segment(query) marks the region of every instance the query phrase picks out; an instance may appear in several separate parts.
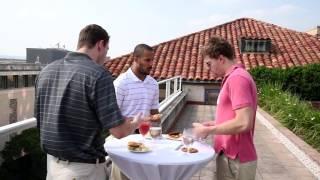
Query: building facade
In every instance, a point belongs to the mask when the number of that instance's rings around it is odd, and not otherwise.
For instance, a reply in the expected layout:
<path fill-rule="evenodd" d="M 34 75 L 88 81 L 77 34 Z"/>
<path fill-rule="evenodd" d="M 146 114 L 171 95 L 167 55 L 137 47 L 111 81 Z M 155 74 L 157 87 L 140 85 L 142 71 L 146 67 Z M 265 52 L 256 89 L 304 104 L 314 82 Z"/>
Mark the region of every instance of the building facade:
<path fill-rule="evenodd" d="M 26 119 L 33 117 L 34 113 L 34 87 L 37 74 L 40 72 L 41 68 L 40 64 L 31 64 L 23 62 L 24 63 L 1 63 L 0 66 L 0 126 L 9 124 Z"/>
<path fill-rule="evenodd" d="M 46 49 L 40 48 L 27 48 L 26 51 L 26 59 L 27 63 L 39 63 L 43 65 L 46 65 L 54 61 L 55 60 L 63 58 L 69 51 L 65 49 L 57 48 L 44 48 Z"/>

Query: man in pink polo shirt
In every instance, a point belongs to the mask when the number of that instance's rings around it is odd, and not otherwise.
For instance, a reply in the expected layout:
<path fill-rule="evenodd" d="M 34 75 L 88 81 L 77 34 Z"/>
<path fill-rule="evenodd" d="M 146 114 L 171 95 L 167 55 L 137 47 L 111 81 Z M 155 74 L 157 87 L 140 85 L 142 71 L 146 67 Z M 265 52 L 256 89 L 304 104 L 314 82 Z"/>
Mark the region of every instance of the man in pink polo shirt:
<path fill-rule="evenodd" d="M 197 137 L 205 138 L 210 134 L 214 134 L 214 148 L 217 154 L 216 164 L 217 170 L 217 179 L 220 180 L 232 179 L 237 180 L 254 180 L 255 178 L 257 163 L 257 156 L 253 140 L 255 122 L 255 118 L 257 106 L 257 92 L 255 83 L 249 73 L 240 65 L 236 64 L 233 47 L 225 40 L 217 37 L 212 37 L 203 50 L 204 60 L 210 70 L 219 77 L 223 77 L 222 85 L 217 102 L 216 115 L 215 121 L 210 121 L 202 123 L 194 123 L 194 132 Z"/>

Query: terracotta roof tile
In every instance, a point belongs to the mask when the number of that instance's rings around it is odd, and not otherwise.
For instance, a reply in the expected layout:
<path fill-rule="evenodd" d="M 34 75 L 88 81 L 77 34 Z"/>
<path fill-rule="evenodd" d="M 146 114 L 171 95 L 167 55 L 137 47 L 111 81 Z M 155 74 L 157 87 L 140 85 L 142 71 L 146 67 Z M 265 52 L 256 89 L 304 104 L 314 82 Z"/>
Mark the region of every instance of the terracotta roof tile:
<path fill-rule="evenodd" d="M 153 68 L 150 74 L 157 79 L 162 79 L 169 78 L 174 76 L 181 75 L 183 79 L 192 80 L 220 80 L 222 77 L 216 77 L 214 73 L 210 72 L 204 63 L 201 53 L 201 47 L 208 42 L 210 37 L 215 36 L 220 36 L 227 39 L 234 47 L 237 61 L 245 65 L 246 69 L 250 69 L 259 66 L 265 66 L 269 68 L 279 67 L 285 68 L 313 63 L 320 63 L 320 40 L 306 33 L 299 32 L 268 23 L 249 18 L 242 18 L 236 20 L 178 38 L 153 46 L 155 53 Z M 250 53 L 240 54 L 239 41 L 242 37 L 257 39 L 271 39 L 272 49 L 271 53 Z M 117 76 L 128 69 L 132 63 L 133 59 L 132 53 L 115 58 L 105 63 L 105 67 L 111 72 L 113 76 Z"/>

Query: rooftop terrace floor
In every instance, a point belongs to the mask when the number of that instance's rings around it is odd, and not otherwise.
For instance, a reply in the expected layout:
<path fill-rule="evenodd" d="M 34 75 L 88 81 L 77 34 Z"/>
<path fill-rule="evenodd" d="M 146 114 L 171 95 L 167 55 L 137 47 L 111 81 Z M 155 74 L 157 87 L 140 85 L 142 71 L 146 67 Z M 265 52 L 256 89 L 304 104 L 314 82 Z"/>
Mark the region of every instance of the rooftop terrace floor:
<path fill-rule="evenodd" d="M 257 120 L 255 130 L 255 137 L 254 141 L 256 146 L 258 157 L 258 166 L 256 176 L 256 180 L 309 180 L 316 179 L 310 171 L 287 149 L 268 129 Z M 183 110 L 179 118 L 174 126 L 172 130 L 182 131 L 184 126 L 185 127 L 191 126 L 192 122 L 201 122 L 204 120 L 214 119 L 215 110 L 215 106 L 201 105 L 187 105 Z M 193 176 L 192 180 L 215 180 L 215 160 L 213 160 L 205 167 L 195 175 Z M 208 143 L 212 144 L 210 136 L 206 139 Z"/>

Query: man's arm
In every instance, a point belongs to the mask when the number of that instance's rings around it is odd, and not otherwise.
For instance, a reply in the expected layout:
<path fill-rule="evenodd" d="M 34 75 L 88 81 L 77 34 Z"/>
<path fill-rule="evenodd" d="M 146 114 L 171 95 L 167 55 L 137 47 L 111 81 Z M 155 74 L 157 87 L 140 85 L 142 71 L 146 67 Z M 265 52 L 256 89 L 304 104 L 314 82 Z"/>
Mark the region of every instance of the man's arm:
<path fill-rule="evenodd" d="M 39 75 L 38 75 L 35 81 L 35 85 L 34 92 L 35 92 L 34 99 L 34 117 L 36 117 L 37 127 L 39 130 L 40 128 L 40 118 L 39 114 L 40 114 L 38 111 L 38 81 Z"/>
<path fill-rule="evenodd" d="M 236 115 L 237 116 L 233 119 L 224 123 L 217 125 L 213 126 L 209 126 L 210 130 L 213 134 L 236 134 L 248 131 L 252 129 L 253 127 L 254 112 L 252 108 L 253 107 L 245 107 L 235 111 Z"/>
<path fill-rule="evenodd" d="M 119 79 L 122 77 L 119 77 L 113 81 L 114 86 L 115 90 L 116 97 L 117 101 L 117 103 L 120 109 L 122 108 L 122 106 L 124 98 L 126 95 L 125 87 L 123 85 L 121 81 L 123 80 Z"/>
<path fill-rule="evenodd" d="M 108 129 L 113 136 L 117 138 L 121 138 L 126 136 L 130 134 L 137 126 L 137 122 L 126 119 L 122 117 L 117 101 L 114 87 L 112 77 L 109 73 L 105 72 L 100 75 L 100 76 L 95 83 L 92 95 L 91 95 L 95 111 L 98 119 L 104 129 Z"/>
<path fill-rule="evenodd" d="M 155 93 L 154 97 L 153 97 L 150 113 L 152 115 L 159 114 L 159 109 L 158 111 L 159 107 L 159 89 L 158 84 L 154 85 L 158 87 L 154 88 L 156 89 L 154 93 Z"/>
<path fill-rule="evenodd" d="M 254 112 L 252 108 L 253 107 L 247 106 L 249 107 L 244 107 L 239 109 L 235 111 L 236 114 L 235 118 L 224 123 L 217 125 L 210 126 L 202 125 L 198 123 L 193 125 L 194 127 L 194 133 L 199 137 L 206 137 L 210 134 L 217 134 L 230 135 L 237 134 L 251 130 L 253 128 L 254 116 Z"/>
<path fill-rule="evenodd" d="M 109 131 L 114 137 L 118 138 L 118 139 L 126 136 L 132 133 L 136 128 L 137 130 L 139 121 L 135 121 L 131 120 L 134 118 L 125 118 L 124 122 L 121 124 L 113 128 L 109 129 Z"/>

